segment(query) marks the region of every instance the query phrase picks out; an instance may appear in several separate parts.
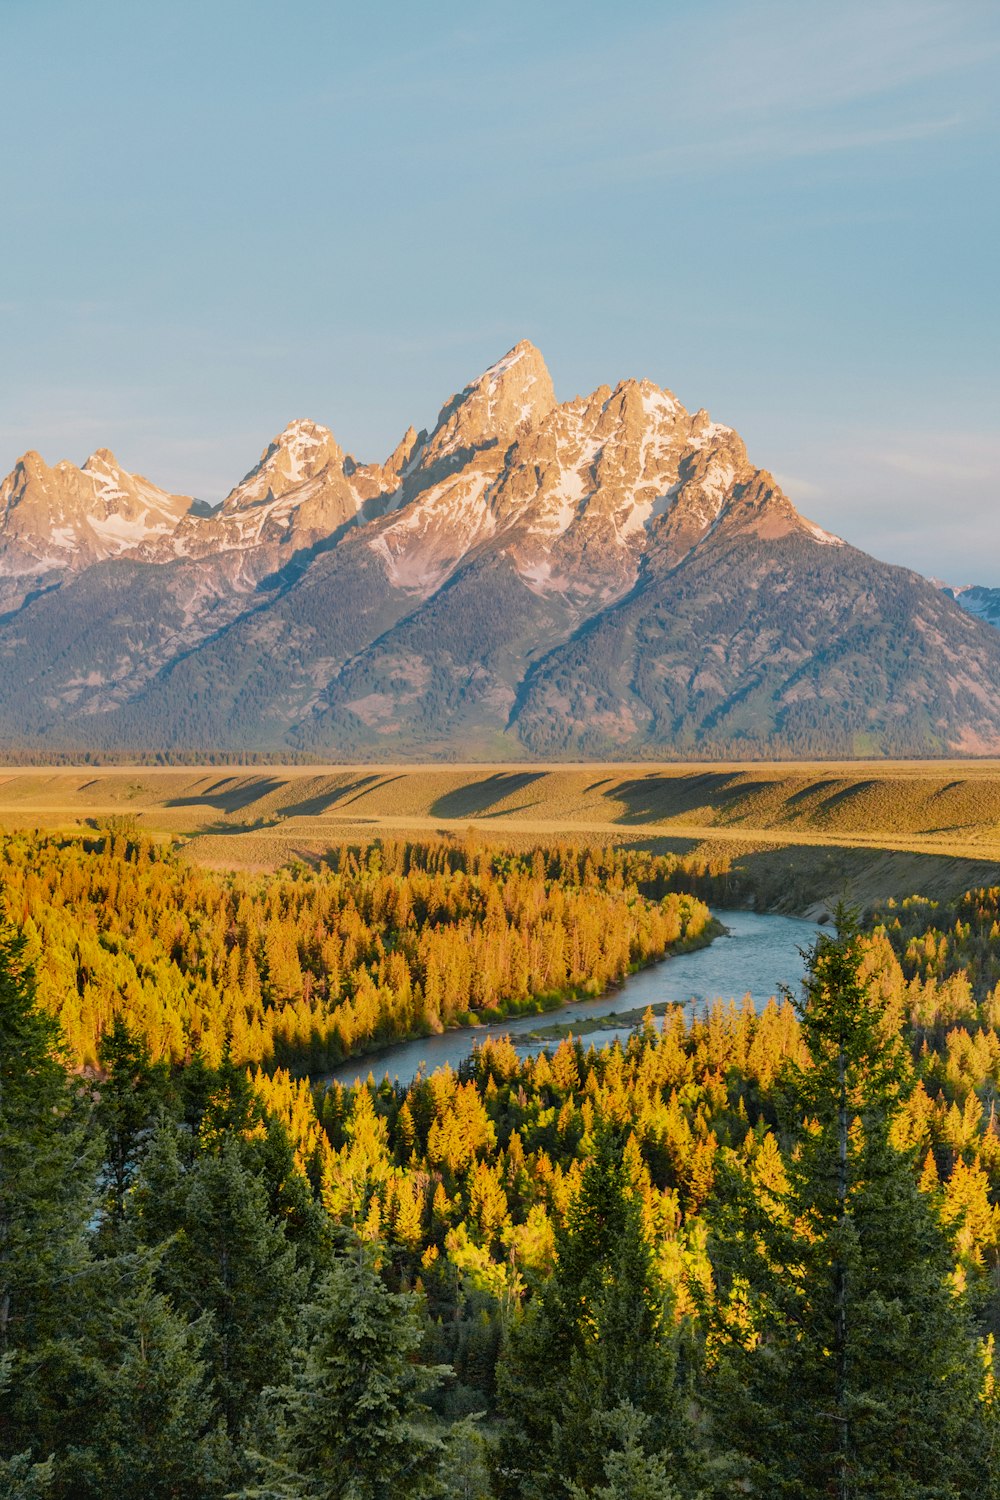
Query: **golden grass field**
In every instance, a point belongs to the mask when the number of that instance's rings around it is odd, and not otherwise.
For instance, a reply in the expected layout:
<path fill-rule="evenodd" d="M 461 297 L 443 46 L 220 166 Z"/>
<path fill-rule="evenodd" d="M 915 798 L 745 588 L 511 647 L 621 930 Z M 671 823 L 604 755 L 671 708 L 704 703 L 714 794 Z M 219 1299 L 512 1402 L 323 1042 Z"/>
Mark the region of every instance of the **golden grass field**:
<path fill-rule="evenodd" d="M 381 766 L 16 768 L 0 771 L 0 828 L 74 828 L 115 816 L 131 817 L 150 834 L 183 837 L 188 858 L 219 868 L 273 869 L 294 858 L 319 859 L 332 845 L 391 837 L 463 836 L 472 828 L 486 840 L 522 845 L 536 840 L 627 843 L 724 859 L 750 870 L 771 904 L 807 910 L 843 896 L 862 901 L 914 892 L 945 895 L 974 884 L 1000 883 L 1000 762 L 878 762 L 836 763 L 569 765 L 406 764 Z"/>

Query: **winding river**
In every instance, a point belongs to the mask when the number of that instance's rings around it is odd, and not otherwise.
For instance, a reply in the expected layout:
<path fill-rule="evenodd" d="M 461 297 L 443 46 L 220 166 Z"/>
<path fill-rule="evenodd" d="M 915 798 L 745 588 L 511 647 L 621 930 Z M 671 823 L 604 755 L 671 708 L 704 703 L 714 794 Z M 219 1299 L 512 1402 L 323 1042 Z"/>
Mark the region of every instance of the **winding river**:
<path fill-rule="evenodd" d="M 469 1055 L 474 1044 L 490 1036 L 510 1035 L 522 1056 L 550 1044 L 528 1036 L 552 1025 L 606 1017 L 608 1023 L 584 1038 L 600 1046 L 614 1038 L 627 1036 L 631 1026 L 616 1024 L 615 1017 L 666 1002 L 682 1003 L 691 1011 L 718 998 L 741 1000 L 748 992 L 758 1010 L 785 984 L 795 990 L 805 970 L 800 950 L 809 946 L 820 929 L 810 921 L 786 916 L 738 911 L 721 911 L 716 914 L 728 930 L 706 947 L 665 959 L 634 974 L 619 987 L 593 999 L 572 1002 L 544 1014 L 514 1017 L 486 1026 L 465 1028 L 401 1043 L 344 1064 L 326 1077 L 348 1085 L 372 1072 L 377 1080 L 387 1075 L 407 1085 L 422 1067 L 426 1073 L 447 1063 L 455 1067 Z"/>

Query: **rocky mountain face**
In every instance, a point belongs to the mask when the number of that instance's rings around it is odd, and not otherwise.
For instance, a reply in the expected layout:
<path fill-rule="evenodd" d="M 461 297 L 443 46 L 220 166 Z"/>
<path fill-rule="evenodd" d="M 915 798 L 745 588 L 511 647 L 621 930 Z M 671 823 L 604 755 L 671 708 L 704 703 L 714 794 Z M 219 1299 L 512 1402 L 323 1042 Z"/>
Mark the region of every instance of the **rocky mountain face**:
<path fill-rule="evenodd" d="M 754 467 L 738 434 L 646 381 L 629 380 L 559 404 L 540 352 L 524 341 L 445 404 L 431 433 L 409 429 L 384 464 L 357 463 L 322 425 L 294 420 L 214 511 L 125 472 L 105 449 L 78 468 L 25 454 L 0 490 L 0 740 L 9 747 L 118 750 L 296 750 L 334 757 L 455 754 L 501 757 L 921 754 L 1000 751 L 1000 636 L 925 579 L 866 557 L 801 516 L 767 471 Z"/>
<path fill-rule="evenodd" d="M 50 469 L 34 450 L 25 454 L 0 486 L 0 609 L 16 607 L 28 596 L 58 583 L 62 578 L 106 558 L 123 555 L 148 542 L 169 536 L 193 504 L 191 498 L 168 494 L 140 476 L 125 472 L 108 449 L 100 449 L 87 459 L 81 469 L 62 461 Z"/>

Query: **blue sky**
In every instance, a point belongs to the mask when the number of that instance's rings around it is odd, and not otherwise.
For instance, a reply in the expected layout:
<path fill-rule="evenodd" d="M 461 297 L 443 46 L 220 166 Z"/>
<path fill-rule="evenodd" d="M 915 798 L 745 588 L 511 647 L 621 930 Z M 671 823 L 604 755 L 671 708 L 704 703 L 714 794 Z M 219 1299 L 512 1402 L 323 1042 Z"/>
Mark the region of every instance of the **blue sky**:
<path fill-rule="evenodd" d="M 428 425 L 442 402 L 522 336 L 543 349 L 561 399 L 629 375 L 647 376 L 741 430 L 755 461 L 777 472 L 801 510 L 879 556 L 954 580 L 1000 584 L 999 104 L 1000 8 L 993 0 L 690 0 L 379 3 L 235 0 L 0 0 L 5 89 L 0 181 L 6 213 L 0 249 L 0 472 L 28 447 L 79 462 L 99 445 L 167 487 L 216 500 L 252 465 L 266 441 L 294 415 L 325 421 L 357 457 L 383 458 L 409 422 Z"/>

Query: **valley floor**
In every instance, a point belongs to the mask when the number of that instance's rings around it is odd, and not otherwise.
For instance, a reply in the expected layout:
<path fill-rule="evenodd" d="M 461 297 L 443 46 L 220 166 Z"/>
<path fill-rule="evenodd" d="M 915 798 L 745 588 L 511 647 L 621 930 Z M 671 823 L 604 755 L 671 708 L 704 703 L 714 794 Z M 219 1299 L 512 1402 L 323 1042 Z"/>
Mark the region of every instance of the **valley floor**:
<path fill-rule="evenodd" d="M 315 861 L 334 845 L 385 838 L 476 837 L 513 844 L 563 839 L 600 844 L 630 844 L 694 855 L 714 867 L 731 869 L 740 893 L 772 908 L 817 913 L 843 897 L 860 903 L 919 890 L 941 898 L 1000 878 L 1000 761 L 693 764 L 420 764 L 265 767 L 22 767 L 0 772 L 0 827 L 71 827 L 125 817 L 152 834 L 185 838 L 192 861 L 217 868 L 273 869 L 295 858 Z"/>

